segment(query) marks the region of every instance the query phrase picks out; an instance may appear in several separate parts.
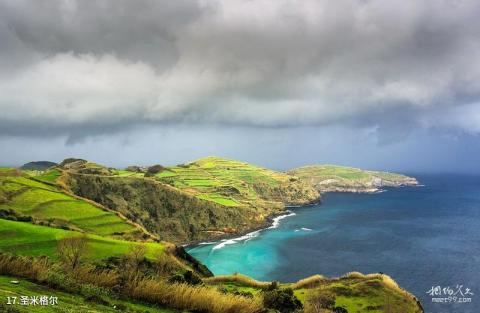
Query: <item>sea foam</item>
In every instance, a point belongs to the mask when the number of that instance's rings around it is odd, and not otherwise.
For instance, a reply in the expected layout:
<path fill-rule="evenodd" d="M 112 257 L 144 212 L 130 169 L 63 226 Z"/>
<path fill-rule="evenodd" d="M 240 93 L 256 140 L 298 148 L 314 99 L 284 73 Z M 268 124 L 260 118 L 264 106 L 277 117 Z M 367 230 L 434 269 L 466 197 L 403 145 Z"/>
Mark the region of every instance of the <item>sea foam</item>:
<path fill-rule="evenodd" d="M 247 242 L 252 239 L 258 236 L 263 229 L 262 230 L 258 230 L 253 232 L 247 233 L 247 234 L 240 237 L 229 239 L 224 239 L 219 243 L 212 248 L 212 250 L 216 250 L 226 247 L 224 246 L 235 244 L 241 242 Z M 296 215 L 294 212 L 288 211 L 287 210 L 288 214 L 282 215 L 275 217 L 272 221 L 272 225 L 265 229 L 273 229 L 277 228 L 280 224 L 280 221 L 288 217 Z"/>

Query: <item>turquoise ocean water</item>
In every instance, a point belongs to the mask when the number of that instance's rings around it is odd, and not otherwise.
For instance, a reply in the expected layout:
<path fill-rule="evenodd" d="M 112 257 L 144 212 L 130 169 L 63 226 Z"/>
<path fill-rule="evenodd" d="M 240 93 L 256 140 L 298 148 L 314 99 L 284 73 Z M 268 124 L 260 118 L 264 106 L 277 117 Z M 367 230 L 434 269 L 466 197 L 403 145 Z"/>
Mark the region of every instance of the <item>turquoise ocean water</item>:
<path fill-rule="evenodd" d="M 188 251 L 204 263 L 216 274 L 227 274 L 238 272 L 263 280 L 295 281 L 307 276 L 318 273 L 327 276 L 338 276 L 350 271 L 359 271 L 365 273 L 383 272 L 391 276 L 402 286 L 416 295 L 429 313 L 478 313 L 480 305 L 480 177 L 447 175 L 415 175 L 424 186 L 389 189 L 384 192 L 373 194 L 357 194 L 337 193 L 325 194 L 321 205 L 289 209 L 292 213 L 275 223 L 274 227 L 233 240 L 223 241 L 190 247 Z M 449 287 L 456 292 L 461 284 L 463 291 L 470 289 L 471 303 L 442 304 L 432 302 L 432 297 L 427 292 L 434 286 Z"/>

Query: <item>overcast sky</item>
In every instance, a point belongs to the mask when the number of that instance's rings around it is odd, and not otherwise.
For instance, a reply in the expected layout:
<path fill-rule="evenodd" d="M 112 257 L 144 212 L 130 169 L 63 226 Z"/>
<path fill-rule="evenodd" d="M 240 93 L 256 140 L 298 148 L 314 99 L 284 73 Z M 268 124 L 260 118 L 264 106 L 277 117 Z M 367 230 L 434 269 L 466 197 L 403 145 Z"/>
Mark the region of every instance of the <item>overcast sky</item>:
<path fill-rule="evenodd" d="M 42 1 L 0 0 L 0 164 L 18 165 L 31 160 L 59 161 L 70 156 L 86 158 L 112 166 L 159 163 L 170 165 L 209 155 L 216 155 L 239 159 L 278 169 L 284 169 L 309 163 L 334 163 L 380 169 L 414 172 L 480 172 L 480 11 L 480 2 L 476 0 L 419 0 L 253 1 Z"/>

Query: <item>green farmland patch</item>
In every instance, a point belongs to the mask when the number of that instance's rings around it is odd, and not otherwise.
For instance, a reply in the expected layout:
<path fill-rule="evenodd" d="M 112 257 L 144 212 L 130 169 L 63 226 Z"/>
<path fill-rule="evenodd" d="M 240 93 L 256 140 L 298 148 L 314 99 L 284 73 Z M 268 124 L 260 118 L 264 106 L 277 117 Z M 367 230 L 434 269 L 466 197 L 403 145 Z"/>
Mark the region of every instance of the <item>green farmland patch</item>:
<path fill-rule="evenodd" d="M 217 203 L 226 206 L 249 206 L 253 204 L 262 206 L 264 201 L 278 201 L 278 199 L 274 199 L 275 189 L 288 188 L 290 176 L 284 173 L 274 171 L 257 166 L 242 162 L 215 157 L 208 157 L 186 164 L 169 167 L 157 174 L 156 179 L 172 185 L 187 192 L 191 193 L 199 198 Z"/>
<path fill-rule="evenodd" d="M 131 171 L 125 170 L 114 170 L 114 175 L 121 177 L 144 177 L 144 173 Z"/>
<path fill-rule="evenodd" d="M 28 223 L 12 221 L 0 219 L 0 251 L 8 252 L 20 255 L 35 256 L 44 255 L 55 258 L 56 256 L 56 248 L 58 240 L 67 237 L 72 237 L 81 236 L 82 234 L 78 232 L 71 231 L 36 225 Z M 97 261 L 113 256 L 121 256 L 128 252 L 133 246 L 140 245 L 146 246 L 147 250 L 147 257 L 153 258 L 164 249 L 164 245 L 157 243 L 139 243 L 113 239 L 88 234 L 88 260 Z"/>
<path fill-rule="evenodd" d="M 18 176 L 2 177 L 0 179 L 0 195 L 5 198 L 0 204 L 0 208 L 7 209 L 12 209 L 23 215 L 31 216 L 39 220 L 54 221 L 57 226 L 71 226 L 71 228 L 78 229 L 91 233 L 106 236 L 127 233 L 137 230 L 136 228 L 112 212 L 105 211 L 87 202 L 63 193 L 54 187 L 31 179 L 27 177 Z"/>
<path fill-rule="evenodd" d="M 60 171 L 56 169 L 55 169 L 44 172 L 40 175 L 36 176 L 35 178 L 38 180 L 49 183 L 55 183 L 56 179 L 61 175 Z"/>
<path fill-rule="evenodd" d="M 225 206 L 236 206 L 240 204 L 236 201 L 230 198 L 222 197 L 224 196 L 214 195 L 205 194 L 201 194 L 197 196 L 198 198 L 215 202 L 221 204 Z"/>

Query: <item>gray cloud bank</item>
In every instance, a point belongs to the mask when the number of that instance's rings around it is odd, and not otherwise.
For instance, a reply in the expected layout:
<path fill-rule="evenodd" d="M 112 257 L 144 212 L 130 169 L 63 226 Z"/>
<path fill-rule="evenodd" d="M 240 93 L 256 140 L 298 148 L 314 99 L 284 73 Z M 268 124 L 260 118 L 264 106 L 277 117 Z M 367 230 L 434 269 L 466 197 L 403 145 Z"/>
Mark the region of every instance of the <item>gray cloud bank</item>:
<path fill-rule="evenodd" d="M 378 0 L 298 1 L 36 1 L 0 0 L 0 136 L 68 135 L 72 138 L 120 131 L 140 125 L 159 124 L 213 124 L 263 128 L 317 126 L 340 124 L 375 127 L 390 141 L 406 132 L 405 128 L 416 127 L 480 133 L 480 2 L 427 0 L 385 1 Z"/>

